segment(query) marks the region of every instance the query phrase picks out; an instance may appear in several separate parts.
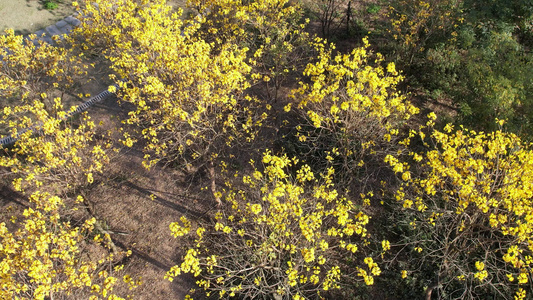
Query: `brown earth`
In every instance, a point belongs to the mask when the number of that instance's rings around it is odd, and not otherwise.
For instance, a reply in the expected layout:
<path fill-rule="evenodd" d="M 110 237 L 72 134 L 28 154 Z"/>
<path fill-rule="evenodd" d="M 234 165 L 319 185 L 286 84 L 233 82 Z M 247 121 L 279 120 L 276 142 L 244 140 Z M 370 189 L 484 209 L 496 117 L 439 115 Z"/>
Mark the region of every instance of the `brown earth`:
<path fill-rule="evenodd" d="M 125 263 L 125 272 L 135 278 L 141 277 L 143 284 L 133 292 L 134 299 L 183 299 L 193 285 L 193 281 L 187 282 L 188 279 L 177 278 L 172 283 L 164 278 L 166 272 L 173 266 L 179 263 L 182 256 L 181 241 L 171 236 L 168 224 L 179 220 L 182 215 L 194 220 L 209 210 L 209 205 L 214 205 L 209 195 L 204 195 L 207 201 L 196 200 L 199 196 L 198 190 L 186 190 L 190 183 L 184 175 L 171 169 L 157 166 L 148 171 L 141 165 L 143 154 L 140 144 L 130 149 L 124 149 L 112 159 L 106 173 L 101 175 L 97 183 L 88 192 L 87 197 L 94 206 L 94 210 L 98 216 L 106 225 L 115 244 L 123 250 L 131 250 L 133 254 Z M 112 97 L 88 109 L 90 116 L 99 126 L 99 132 L 111 131 L 115 135 L 117 141 L 119 137 L 118 128 L 123 126 L 120 121 L 127 118 L 128 106 L 119 104 L 116 98 Z M 89 87 L 93 90 L 102 90 L 110 83 L 101 72 L 94 72 L 100 76 L 95 76 Z M 157 196 L 152 201 L 151 195 Z M 202 184 L 208 185 L 207 181 Z"/>
<path fill-rule="evenodd" d="M 16 34 L 29 34 L 53 24 L 69 15 L 74 14 L 74 8 L 71 6 L 72 0 L 63 0 L 58 3 L 58 9 L 50 10 L 45 9 L 42 0 L 0 0 L 0 32 L 2 32 L 6 29 L 10 28 L 14 29 Z"/>

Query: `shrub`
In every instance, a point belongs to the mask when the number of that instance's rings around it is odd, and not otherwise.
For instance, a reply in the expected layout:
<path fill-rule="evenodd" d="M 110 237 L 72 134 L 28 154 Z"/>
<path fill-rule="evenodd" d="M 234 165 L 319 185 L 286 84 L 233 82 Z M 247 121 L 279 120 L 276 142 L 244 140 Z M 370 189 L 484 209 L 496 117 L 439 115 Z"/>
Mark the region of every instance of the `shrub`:
<path fill-rule="evenodd" d="M 50 10 L 54 10 L 54 9 L 58 8 L 58 4 L 63 1 L 59 0 L 44 0 L 43 3 L 45 8 Z"/>

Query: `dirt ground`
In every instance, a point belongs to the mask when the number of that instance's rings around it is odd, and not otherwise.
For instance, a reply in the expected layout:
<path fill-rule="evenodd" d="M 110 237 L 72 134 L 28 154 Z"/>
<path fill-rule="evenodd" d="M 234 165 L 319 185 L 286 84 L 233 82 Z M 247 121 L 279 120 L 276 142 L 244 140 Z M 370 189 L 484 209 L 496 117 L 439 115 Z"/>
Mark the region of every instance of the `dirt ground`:
<path fill-rule="evenodd" d="M 71 14 L 74 13 L 74 8 L 71 6 L 72 0 L 63 0 L 58 3 L 58 8 L 51 10 L 45 9 L 42 0 L 0 0 L 0 31 L 2 32 L 6 29 L 10 28 L 14 29 L 16 34 L 29 34 L 53 24 Z"/>
<path fill-rule="evenodd" d="M 101 180 L 90 192 L 89 197 L 95 205 L 95 211 L 101 213 L 101 217 L 111 232 L 117 232 L 112 237 L 116 245 L 125 250 L 132 250 L 132 259 L 126 263 L 125 271 L 135 277 L 141 276 L 143 284 L 134 291 L 135 299 L 183 299 L 193 285 L 192 278 L 176 278 L 172 283 L 164 278 L 166 272 L 173 266 L 179 263 L 182 255 L 181 240 L 171 237 L 169 224 L 178 220 L 184 215 L 194 220 L 209 211 L 214 204 L 206 194 L 206 201 L 198 200 L 198 193 L 182 188 L 188 186 L 186 177 L 178 172 L 156 166 L 148 171 L 141 166 L 143 152 L 135 148 L 125 149 L 114 158 L 107 174 L 103 174 Z M 127 109 L 116 104 L 116 99 L 111 98 L 91 109 L 91 117 L 97 122 L 104 121 L 103 128 L 108 129 L 118 126 L 119 120 L 125 117 Z M 155 196 L 152 201 L 151 195 Z"/>
<path fill-rule="evenodd" d="M 148 171 L 141 165 L 143 154 L 140 144 L 129 149 L 124 149 L 113 158 L 105 174 L 101 174 L 100 180 L 89 192 L 88 197 L 94 205 L 94 210 L 110 231 L 117 233 L 111 236 L 115 244 L 124 250 L 132 250 L 133 256 L 125 264 L 125 272 L 135 278 L 141 277 L 143 284 L 133 292 L 134 299 L 183 299 L 195 282 L 190 278 L 176 278 L 172 283 L 164 278 L 166 272 L 173 266 L 179 263 L 182 256 L 180 240 L 172 237 L 168 226 L 184 215 L 194 220 L 211 209 L 214 204 L 207 194 L 206 201 L 199 200 L 197 191 L 184 189 L 190 184 L 185 175 L 157 165 Z M 89 113 L 102 132 L 110 130 L 118 136 L 118 128 L 123 124 L 119 122 L 127 117 L 128 107 L 118 103 L 117 98 L 111 97 L 89 109 Z M 110 83 L 101 72 L 96 72 L 93 81 L 84 88 L 86 92 L 101 91 Z M 157 196 L 152 201 L 151 195 Z"/>

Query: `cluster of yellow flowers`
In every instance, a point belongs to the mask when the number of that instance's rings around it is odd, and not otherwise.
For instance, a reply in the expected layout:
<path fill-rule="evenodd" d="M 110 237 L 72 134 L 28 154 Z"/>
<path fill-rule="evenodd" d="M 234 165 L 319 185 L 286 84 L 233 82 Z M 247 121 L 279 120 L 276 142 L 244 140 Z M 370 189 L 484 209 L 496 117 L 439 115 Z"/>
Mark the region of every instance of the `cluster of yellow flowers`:
<path fill-rule="evenodd" d="M 398 137 L 400 130 L 413 115 L 418 113 L 418 109 L 396 90 L 396 86 L 403 78 L 396 69 L 394 63 L 389 63 L 385 68 L 381 65 L 384 59 L 382 55 L 370 53 L 368 40 L 364 38 L 362 47 L 356 48 L 348 54 L 337 54 L 333 57 L 334 45 L 329 45 L 317 38 L 314 45 L 318 55 L 315 62 L 307 65 L 303 75 L 310 77 L 311 83 L 300 83 L 300 87 L 291 92 L 291 96 L 298 101 L 298 109 L 302 111 L 309 122 L 307 127 L 297 126 L 299 141 L 318 152 L 326 152 L 328 161 L 334 163 L 344 175 L 350 177 L 355 165 L 361 166 L 368 157 L 380 157 L 387 153 Z M 291 110 L 290 103 L 285 110 Z M 371 65 L 372 57 L 374 62 L 376 66 Z M 315 129 L 309 131 L 308 126 Z"/>
<path fill-rule="evenodd" d="M 207 292 L 238 292 L 256 297 L 276 295 L 298 297 L 308 295 L 310 290 L 316 293 L 339 287 L 342 271 L 336 260 L 337 255 L 350 257 L 358 253 L 358 246 L 353 243 L 357 240 L 366 241 L 369 217 L 356 208 L 356 203 L 340 195 L 331 183 L 332 169 L 324 174 L 313 174 L 308 165 L 299 166 L 295 179 L 287 170 L 299 164 L 297 159 L 274 155 L 267 150 L 263 156 L 264 171 L 255 170 L 253 176 L 243 176 L 244 188 L 226 190 L 226 200 L 232 207 L 229 212 L 218 212 L 215 225 L 206 225 L 196 232 L 195 246 L 189 249 L 183 263 L 172 268 L 166 275 L 170 279 L 182 273 L 190 273 L 203 278 L 198 282 Z M 363 259 L 368 269 L 358 268 L 360 275 L 368 285 L 373 284 L 373 277 L 380 274 L 380 269 L 370 256 Z M 191 230 L 189 221 L 183 218 L 181 223 L 174 223 L 169 227 L 175 236 L 180 236 Z M 389 241 L 383 241 L 383 252 L 390 250 Z"/>
<path fill-rule="evenodd" d="M 14 35 L 13 30 L 8 30 L 5 35 L 0 36 L 0 55 L 5 56 L 0 63 L 0 96 L 6 99 L 1 105 L 3 113 L 0 119 L 0 132 L 5 135 L 10 135 L 18 140 L 12 147 L 4 150 L 11 155 L 0 157 L 0 166 L 7 168 L 10 172 L 5 175 L 12 177 L 15 190 L 21 191 L 28 187 L 39 187 L 46 183 L 47 187 L 59 191 L 68 184 L 70 188 L 92 181 L 93 173 L 100 172 L 108 160 L 106 150 L 112 146 L 108 143 L 90 145 L 95 136 L 95 125 L 88 116 L 82 115 L 77 127 L 65 126 L 64 122 L 68 114 L 77 109 L 73 106 L 69 111 L 65 111 L 62 98 L 54 95 L 62 95 L 70 90 L 75 78 L 85 74 L 88 66 L 82 62 L 82 57 L 67 49 L 42 43 L 37 47 L 32 43 L 25 41 L 22 36 Z"/>
<path fill-rule="evenodd" d="M 424 51 L 426 43 L 435 35 L 444 35 L 448 36 L 450 42 L 455 42 L 457 34 L 456 30 L 462 19 L 458 17 L 458 12 L 461 12 L 461 2 L 457 1 L 443 0 L 435 1 L 413 0 L 399 0 L 389 6 L 387 14 L 391 22 L 391 28 L 390 33 L 395 40 L 399 41 L 401 46 L 405 52 L 402 57 L 405 59 L 412 59 L 412 56 Z"/>
<path fill-rule="evenodd" d="M 47 188 L 62 191 L 65 187 L 72 188 L 89 184 L 93 182 L 93 173 L 100 173 L 109 160 L 107 152 L 111 147 L 111 143 L 98 143 L 91 145 L 95 137 L 95 125 L 85 113 L 81 116 L 79 125 L 75 128 L 67 126 L 63 123 L 65 112 L 60 98 L 56 98 L 53 110 L 57 113 L 52 115 L 47 112 L 42 102 L 36 100 L 32 105 L 28 104 L 6 109 L 0 121 L 0 126 L 4 126 L 12 136 L 16 136 L 19 140 L 6 152 L 17 155 L 0 156 L 0 166 L 8 168 L 12 174 L 7 176 L 14 177 L 13 184 L 16 191 L 22 191 L 27 188 L 42 187 L 44 182 Z M 37 132 L 28 131 L 22 132 L 27 128 L 34 128 Z M 19 119 L 17 123 L 11 120 L 14 118 Z M 74 111 L 76 107 L 72 107 L 70 111 Z"/>
<path fill-rule="evenodd" d="M 87 3 L 84 12 L 88 17 L 85 25 L 74 32 L 74 36 L 94 37 L 102 35 L 108 38 L 105 44 L 109 46 L 103 53 L 119 77 L 114 77 L 120 85 L 119 95 L 122 100 L 134 104 L 136 108 L 124 122 L 137 125 L 146 143 L 145 167 L 149 167 L 163 158 L 168 161 L 181 160 L 189 168 L 195 160 L 201 163 L 212 160 L 223 145 L 230 146 L 241 139 L 250 140 L 255 137 L 255 128 L 266 118 L 266 114 L 255 108 L 258 101 L 242 92 L 250 86 L 248 79 L 251 67 L 247 62 L 247 48 L 225 42 L 220 44 L 210 43 L 195 36 L 203 19 L 199 19 L 187 26 L 182 22 L 180 12 L 174 14 L 164 0 L 151 1 L 137 6 L 133 0 L 108 1 L 99 0 L 94 3 Z M 127 131 L 123 143 L 130 147 L 135 141 Z M 85 47 L 98 47 L 90 42 Z"/>
<path fill-rule="evenodd" d="M 106 247 L 110 239 L 109 234 L 99 241 L 92 241 L 88 238 L 94 231 L 96 219 L 89 215 L 81 225 L 75 226 L 68 222 L 69 214 L 87 200 L 80 196 L 72 197 L 73 193 L 89 186 L 109 162 L 109 152 L 112 146 L 111 142 L 105 138 L 97 140 L 96 125 L 85 113 L 76 119 L 70 120 L 66 117 L 75 111 L 76 107 L 65 110 L 63 95 L 70 92 L 77 77 L 84 74 L 88 66 L 83 63 L 83 55 L 75 53 L 73 48 L 64 48 L 41 43 L 38 47 L 9 30 L 4 35 L 0 35 L 0 55 L 4 56 L 0 63 L 0 91 L 1 103 L 0 131 L 3 137 L 10 135 L 15 143 L 1 147 L 0 174 L 4 184 L 12 184 L 13 189 L 28 196 L 31 205 L 11 218 L 12 224 L 0 222 L 0 270 L 0 298 L 11 299 L 44 299 L 64 296 L 121 299 L 112 292 L 119 281 L 113 274 L 121 268 L 100 271 L 102 266 L 114 262 L 116 253 L 105 255 L 94 253 L 93 260 L 87 260 L 87 244 L 92 243 Z M 123 283 L 131 289 L 140 283 L 130 278 Z"/>
<path fill-rule="evenodd" d="M 301 12 L 301 7 L 295 3 L 290 3 L 290 0 L 267 0 L 249 1 L 245 2 L 237 0 L 227 0 L 223 1 L 209 0 L 189 0 L 188 5 L 195 8 L 197 12 L 205 16 L 207 31 L 202 33 L 205 40 L 227 40 L 237 44 L 241 44 L 245 43 L 251 45 L 258 40 L 263 40 L 268 45 L 272 39 L 277 39 L 274 33 L 287 29 L 286 25 L 300 18 Z"/>
<path fill-rule="evenodd" d="M 82 252 L 85 236 L 92 231 L 96 220 L 92 218 L 87 220 L 79 227 L 73 227 L 68 223 L 61 220 L 60 209 L 64 204 L 61 198 L 44 193 L 36 192 L 29 197 L 36 207 L 24 209 L 23 220 L 17 222 L 18 229 L 10 230 L 8 225 L 0 222 L 0 238 L 1 242 L 0 255 L 0 270 L 2 270 L 0 277 L 1 297 L 13 299 L 46 299 L 58 295 L 79 295 L 83 291 L 93 299 L 105 298 L 110 299 L 123 299 L 111 293 L 118 280 L 106 271 L 97 272 L 98 266 L 112 261 L 112 257 L 103 257 L 89 261 L 79 260 Z M 133 288 L 139 285 L 139 281 L 125 280 L 127 286 Z"/>
<path fill-rule="evenodd" d="M 471 276 L 480 283 L 513 281 L 516 277 L 520 296 L 523 292 L 521 287 L 532 279 L 533 260 L 533 152 L 528 144 L 524 144 L 518 136 L 498 130 L 490 133 L 478 132 L 461 127 L 456 129 L 453 125 L 446 125 L 443 131 L 433 129 L 435 115 L 431 114 L 429 124 L 432 132 L 430 137 L 435 146 L 422 155 L 411 153 L 423 165 L 423 172 L 417 176 L 401 176 L 403 183 L 396 195 L 396 199 L 415 216 L 416 230 L 423 230 L 425 224 L 429 224 L 428 230 L 435 234 L 453 233 L 457 238 L 430 250 L 440 252 L 443 259 L 449 261 L 459 258 L 456 251 L 473 252 L 480 247 L 483 249 L 481 254 L 466 259 L 461 265 L 473 265 L 475 259 L 475 268 L 469 273 L 459 269 L 447 270 L 449 272 L 459 272 L 458 277 L 462 281 Z M 390 156 L 387 161 L 397 173 L 404 174 L 408 164 Z M 423 140 L 425 135 L 421 131 L 419 135 Z M 480 238 L 490 235 L 490 239 Z"/>
<path fill-rule="evenodd" d="M 250 49 L 249 61 L 253 69 L 252 79 L 264 85 L 266 95 L 262 95 L 267 99 L 276 102 L 279 98 L 279 92 L 284 82 L 292 71 L 296 70 L 303 60 L 307 59 L 306 54 L 309 47 L 310 36 L 304 29 L 309 20 L 302 20 L 302 9 L 297 2 L 286 0 L 265 0 L 242 2 L 244 1 L 219 1 L 189 0 L 189 5 L 205 18 L 204 27 L 209 28 L 198 33 L 203 39 L 209 41 L 213 40 L 220 44 L 223 41 L 233 44 L 244 46 Z"/>
<path fill-rule="evenodd" d="M 22 35 L 15 35 L 13 30 L 7 30 L 4 34 L 0 35 L 0 56 L 4 58 L 0 62 L 0 96 L 8 103 L 30 103 L 42 93 L 48 93 L 56 89 L 60 89 L 64 91 L 69 91 L 80 76 L 86 74 L 87 66 L 81 62 L 81 57 L 70 55 L 71 52 L 61 47 L 54 47 L 42 41 L 38 47 L 32 43 L 27 41 Z M 53 102 L 46 102 L 46 99 L 40 99 L 49 106 L 53 106 Z M 36 35 L 30 35 L 29 39 L 36 39 Z M 5 103 L 1 103 L 0 108 L 5 109 Z"/>

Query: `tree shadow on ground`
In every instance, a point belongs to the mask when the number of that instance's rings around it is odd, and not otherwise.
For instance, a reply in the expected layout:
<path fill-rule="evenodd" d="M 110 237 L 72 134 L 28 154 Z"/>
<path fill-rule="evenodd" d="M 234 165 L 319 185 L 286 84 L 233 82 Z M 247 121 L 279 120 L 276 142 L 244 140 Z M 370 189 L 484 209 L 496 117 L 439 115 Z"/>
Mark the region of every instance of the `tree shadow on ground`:
<path fill-rule="evenodd" d="M 154 202 L 164 206 L 172 209 L 180 213 L 190 216 L 194 217 L 196 219 L 201 219 L 205 221 L 210 221 L 209 214 L 210 209 L 204 212 L 200 212 L 192 210 L 177 202 L 185 201 L 191 203 L 198 200 L 184 195 L 176 195 L 176 194 L 147 188 L 141 187 L 130 181 L 127 181 L 122 183 L 125 186 L 132 189 L 137 191 L 149 197 L 152 195 Z M 170 198 L 165 199 L 165 198 L 156 195 L 153 193 L 162 194 L 167 194 Z"/>

